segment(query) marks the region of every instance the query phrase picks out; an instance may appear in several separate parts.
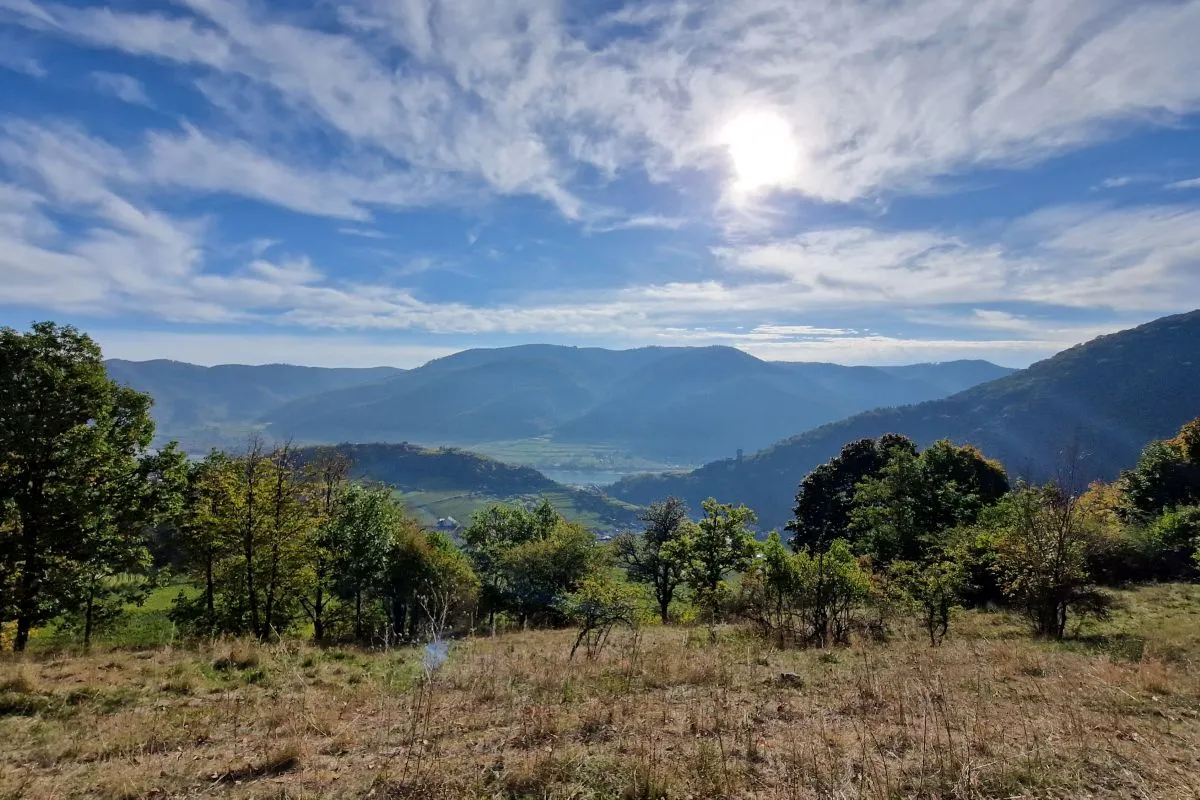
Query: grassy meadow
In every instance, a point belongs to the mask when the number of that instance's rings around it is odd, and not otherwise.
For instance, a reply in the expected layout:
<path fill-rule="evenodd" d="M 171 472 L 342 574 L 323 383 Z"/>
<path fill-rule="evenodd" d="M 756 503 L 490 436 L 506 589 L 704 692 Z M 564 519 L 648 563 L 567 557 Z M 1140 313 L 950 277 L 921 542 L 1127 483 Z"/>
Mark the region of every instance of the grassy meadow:
<path fill-rule="evenodd" d="M 48 649 L 0 661 L 0 797 L 457 798 L 771 798 L 1026 797 L 1191 798 L 1200 795 L 1200 586 L 1162 585 L 1121 593 L 1121 607 L 1109 621 L 1088 624 L 1062 643 L 1031 640 L 1022 621 L 1001 613 L 963 612 L 942 647 L 930 648 L 923 633 L 902 628 L 886 643 L 859 641 L 849 648 L 781 651 L 735 625 L 722 628 L 714 645 L 703 628 L 657 627 L 615 633 L 599 658 L 568 660 L 573 630 L 521 632 L 457 640 L 441 668 L 427 672 L 420 648 L 379 652 L 319 648 L 293 640 L 271 645 L 225 639 L 190 646 L 98 647 L 87 653 Z"/>
<path fill-rule="evenodd" d="M 613 532 L 624 527 L 612 518 L 613 513 L 621 513 L 620 522 L 626 522 L 636 515 L 635 507 L 618 501 L 569 490 L 551 491 L 525 496 L 499 496 L 483 492 L 448 490 L 396 490 L 396 496 L 415 512 L 423 523 L 433 525 L 439 518 L 452 517 L 462 524 L 467 524 L 476 513 L 496 503 L 520 503 L 532 505 L 544 499 L 549 500 L 565 518 L 598 532 Z"/>

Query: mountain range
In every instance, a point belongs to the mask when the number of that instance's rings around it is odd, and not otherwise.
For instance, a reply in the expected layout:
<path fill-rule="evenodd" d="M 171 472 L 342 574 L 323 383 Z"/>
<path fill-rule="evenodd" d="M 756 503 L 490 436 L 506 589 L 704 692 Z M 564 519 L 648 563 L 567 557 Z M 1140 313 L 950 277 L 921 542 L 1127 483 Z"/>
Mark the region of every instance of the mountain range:
<path fill-rule="evenodd" d="M 984 361 L 961 361 L 893 367 L 851 367 L 821 363 L 767 362 L 730 347 L 654 347 L 625 350 L 538 345 L 468 350 L 411 369 L 320 369 L 284 365 L 200 367 L 171 361 L 109 361 L 112 377 L 153 395 L 160 440 L 176 438 L 192 451 L 242 443 L 250 430 L 301 443 L 372 442 L 472 445 L 545 437 L 566 445 L 611 446 L 645 458 L 674 463 L 693 463 L 760 448 L 785 437 L 866 409 L 902 405 L 945 396 L 975 384 L 1009 374 L 1012 370 Z"/>
<path fill-rule="evenodd" d="M 639 505 L 673 495 L 683 498 L 694 510 L 708 496 L 749 505 L 758 512 L 763 528 L 781 527 L 787 520 L 798 483 L 812 468 L 834 456 L 848 441 L 890 433 L 906 434 L 923 446 L 941 438 L 974 445 L 1006 465 L 1011 475 L 1039 480 L 1056 477 L 1072 452 L 1077 452 L 1076 480 L 1110 479 L 1135 461 L 1140 450 L 1149 440 L 1172 435 L 1186 422 L 1200 414 L 1200 311 L 1172 316 L 1075 346 L 1028 368 L 941 399 L 903 407 L 870 411 L 806 431 L 747 457 L 713 461 L 689 473 L 628 477 L 607 489 L 612 496 Z"/>
<path fill-rule="evenodd" d="M 445 357 L 377 383 L 300 398 L 262 417 L 272 435 L 319 441 L 405 441 L 465 444 L 549 437 L 556 442 L 615 445 L 642 456 L 693 463 L 746 449 L 757 449 L 785 436 L 870 408 L 911 403 L 944 395 L 1012 371 L 986 362 L 954 362 L 895 368 L 848 367 L 829 364 L 767 362 L 729 347 L 608 349 L 530 345 L 489 350 L 472 350 Z"/>
<path fill-rule="evenodd" d="M 202 452 L 214 447 L 244 445 L 248 434 L 257 427 L 257 420 L 270 411 L 299 398 L 323 392 L 377 382 L 400 373 L 399 369 L 387 367 L 359 369 L 343 368 L 317 368 L 283 364 L 202 366 L 171 360 L 134 361 L 111 359 L 105 362 L 109 376 L 119 382 L 150 394 L 154 400 L 153 412 L 159 443 L 175 439 L 192 452 Z"/>

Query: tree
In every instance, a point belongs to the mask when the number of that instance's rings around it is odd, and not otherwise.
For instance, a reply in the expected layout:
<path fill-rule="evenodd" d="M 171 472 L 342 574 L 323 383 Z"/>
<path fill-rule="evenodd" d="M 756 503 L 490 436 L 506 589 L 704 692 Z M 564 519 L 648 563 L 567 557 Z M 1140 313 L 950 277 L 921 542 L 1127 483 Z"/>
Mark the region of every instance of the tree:
<path fill-rule="evenodd" d="M 1102 539 L 1095 520 L 1081 514 L 1078 499 L 1055 484 L 1039 487 L 1020 486 L 997 507 L 1003 522 L 997 541 L 996 565 L 1006 597 L 1029 618 L 1037 634 L 1058 639 L 1064 637 L 1069 615 L 1105 615 L 1112 600 L 1096 588 L 1088 568 L 1092 554 Z"/>
<path fill-rule="evenodd" d="M 423 532 L 411 516 L 406 516 L 396 534 L 388 557 L 383 591 L 391 629 L 395 636 L 415 640 L 424 625 L 430 638 L 438 638 L 446 627 L 461 619 L 471 610 L 479 592 L 479 582 L 466 556 L 447 538 L 439 532 Z"/>
<path fill-rule="evenodd" d="M 566 598 L 565 609 L 567 616 L 581 628 L 570 652 L 569 659 L 573 658 L 580 645 L 584 646 L 588 660 L 595 660 L 603 649 L 614 627 L 621 625 L 634 629 L 638 628 L 642 620 L 642 611 L 637 590 L 631 585 L 618 581 L 607 575 L 593 575 L 584 579 L 578 589 Z"/>
<path fill-rule="evenodd" d="M 307 591 L 298 599 L 313 625 L 313 637 L 317 642 L 325 640 L 328 608 L 335 589 L 333 582 L 333 569 L 337 555 L 336 546 L 335 521 L 340 517 L 347 492 L 350 463 L 349 458 L 332 448 L 321 448 L 304 466 L 306 480 L 315 490 L 316 533 L 312 546 L 311 575 L 307 581 Z"/>
<path fill-rule="evenodd" d="M 154 430 L 149 397 L 108 379 L 100 349 L 89 337 L 73 328 L 42 321 L 25 334 L 10 328 L 0 329 L 0 467 L 0 508 L 6 512 L 0 542 L 1 587 L 7 586 L 11 599 L 3 602 L 16 622 L 14 649 L 24 650 L 32 628 L 62 613 L 79 610 L 99 588 L 108 557 L 120 562 L 145 545 L 146 528 L 170 511 L 172 492 L 179 489 L 183 458 L 172 445 L 155 454 L 149 449 Z"/>
<path fill-rule="evenodd" d="M 389 489 L 368 489 L 352 485 L 347 491 L 328 530 L 328 546 L 334 555 L 333 573 L 339 594 L 353 605 L 354 636 L 359 642 L 364 639 L 363 616 L 363 599 L 382 587 L 388 557 L 404 515 L 403 509 L 393 497 Z"/>
<path fill-rule="evenodd" d="M 577 590 L 581 582 L 600 567 L 601 552 L 596 546 L 594 536 L 579 525 L 560 518 L 553 529 L 543 538 L 531 539 L 503 550 L 497 560 L 498 572 L 506 589 L 505 608 L 515 615 L 519 626 L 524 627 L 530 622 L 555 625 L 565 621 L 563 605 L 567 596 Z"/>
<path fill-rule="evenodd" d="M 420 609 L 430 638 L 439 640 L 447 627 L 466 616 L 473 608 L 479 589 L 479 583 L 466 556 L 442 533 L 434 531 L 424 534 L 428 545 L 427 558 L 417 583 L 414 598 L 416 607 Z"/>
<path fill-rule="evenodd" d="M 664 554 L 664 549 L 669 543 L 680 540 L 685 532 L 688 519 L 685 504 L 679 498 L 671 497 L 664 502 L 652 504 L 640 518 L 647 525 L 641 535 L 626 533 L 617 537 L 613 543 L 617 560 L 625 569 L 630 581 L 649 585 L 653 590 L 663 624 L 669 622 L 669 607 L 676 591 L 683 580 L 683 563 Z"/>
<path fill-rule="evenodd" d="M 754 512 L 743 505 L 735 506 L 721 503 L 710 497 L 702 505 L 704 514 L 697 524 L 689 525 L 684 535 L 664 546 L 664 556 L 684 565 L 683 570 L 684 579 L 698 602 L 707 612 L 710 626 L 715 624 L 728 589 L 724 579 L 728 574 L 745 570 L 750 564 L 756 549 L 754 537 L 748 526 L 757 521 Z"/>
<path fill-rule="evenodd" d="M 1125 514 L 1144 521 L 1158 516 L 1166 510 L 1174 507 L 1200 504 L 1200 417 L 1186 424 L 1177 436 L 1171 439 L 1152 442 L 1145 447 L 1135 467 L 1122 473 L 1121 478 L 1125 499 Z"/>
<path fill-rule="evenodd" d="M 961 564 L 949 559 L 923 565 L 911 562 L 894 562 L 890 567 L 891 576 L 918 611 L 922 625 L 928 634 L 931 646 L 938 646 L 947 635 L 952 611 L 958 606 L 965 581 L 965 571 Z"/>
<path fill-rule="evenodd" d="M 864 479 L 878 476 L 885 466 L 898 454 L 916 455 L 916 445 L 905 436 L 889 433 L 877 440 L 861 439 L 845 445 L 838 456 L 817 467 L 802 480 L 796 498 L 792 520 L 786 527 L 793 535 L 790 545 L 797 552 L 807 548 L 823 552 L 835 538 L 848 538 L 857 487 Z"/>
<path fill-rule="evenodd" d="M 514 601 L 510 582 L 511 574 L 500 561 L 507 551 L 517 546 L 549 537 L 561 519 L 550 503 L 544 499 L 535 509 L 499 504 L 493 505 L 476 514 L 462 535 L 468 557 L 481 584 L 480 600 L 489 618 L 489 625 L 494 632 L 496 614 L 508 610 Z"/>
<path fill-rule="evenodd" d="M 1197 565 L 1193 557 L 1200 545 L 1200 505 L 1173 507 L 1140 529 L 1136 542 L 1144 563 L 1148 578 L 1165 581 L 1182 580 L 1194 580 L 1197 574 Z"/>
<path fill-rule="evenodd" d="M 294 451 L 288 444 L 268 450 L 259 438 L 252 439 L 244 453 L 235 458 L 213 453 L 193 474 L 189 494 L 189 514 L 180 531 L 193 573 L 204 577 L 203 598 L 178 597 L 173 615 L 176 622 L 212 632 L 248 633 L 264 640 L 283 633 L 301 612 L 311 572 L 310 567 L 319 519 L 315 493 L 301 470 Z"/>
<path fill-rule="evenodd" d="M 876 476 L 868 476 L 858 484 L 852 504 L 850 529 L 859 551 L 871 555 L 876 564 L 885 565 L 895 560 L 924 561 L 932 553 L 943 549 L 949 530 L 974 523 L 982 509 L 995 503 L 1009 491 L 1007 475 L 1000 464 L 986 458 L 972 446 L 957 446 L 946 440 L 940 440 L 918 454 L 905 448 L 894 449 L 888 462 Z"/>
<path fill-rule="evenodd" d="M 190 620 L 209 636 L 213 635 L 224 626 L 219 622 L 217 609 L 218 575 L 222 562 L 232 554 L 234 545 L 232 525 L 235 506 L 236 465 L 225 453 L 214 450 L 204 460 L 189 464 L 183 514 L 174 532 L 173 543 L 184 566 L 191 572 L 193 581 L 202 587 L 200 614 L 203 618 Z M 177 603 L 177 608 L 188 604 L 185 598 Z M 176 614 L 181 622 L 184 615 Z"/>

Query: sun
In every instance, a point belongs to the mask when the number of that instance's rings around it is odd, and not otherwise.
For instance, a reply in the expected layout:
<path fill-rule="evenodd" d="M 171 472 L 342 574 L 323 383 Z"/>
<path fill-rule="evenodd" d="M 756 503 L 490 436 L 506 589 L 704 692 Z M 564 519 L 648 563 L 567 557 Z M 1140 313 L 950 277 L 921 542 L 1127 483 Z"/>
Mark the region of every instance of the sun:
<path fill-rule="evenodd" d="M 748 192 L 787 182 L 794 175 L 798 158 L 797 144 L 790 125 L 780 115 L 767 111 L 744 112 L 732 120 L 722 130 L 721 141 L 728 148 L 736 177 L 734 187 L 737 191 Z"/>

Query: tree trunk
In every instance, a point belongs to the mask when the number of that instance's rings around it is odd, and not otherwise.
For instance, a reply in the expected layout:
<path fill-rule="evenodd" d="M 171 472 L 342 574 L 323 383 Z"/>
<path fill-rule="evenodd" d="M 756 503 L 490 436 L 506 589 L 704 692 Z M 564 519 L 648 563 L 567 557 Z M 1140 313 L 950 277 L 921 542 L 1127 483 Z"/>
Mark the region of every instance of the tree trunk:
<path fill-rule="evenodd" d="M 18 617 L 17 624 L 13 647 L 14 652 L 22 652 L 26 649 L 32 625 L 31 620 L 28 615 L 23 615 Z"/>
<path fill-rule="evenodd" d="M 95 591 L 94 586 L 89 589 L 89 591 L 85 607 L 85 621 L 83 643 L 85 649 L 90 648 L 93 630 L 94 614 L 94 601 Z"/>
<path fill-rule="evenodd" d="M 213 563 L 214 557 L 211 547 L 207 552 L 206 556 L 205 571 L 205 604 L 209 630 L 210 634 L 216 630 L 215 607 L 215 591 L 214 568 Z"/>
<path fill-rule="evenodd" d="M 659 602 L 661 621 L 663 625 L 669 624 L 669 610 L 670 598 L 667 596 L 663 595 L 659 597 Z"/>
<path fill-rule="evenodd" d="M 321 586 L 318 582 L 314 601 L 313 614 L 314 636 L 315 641 L 323 641 L 324 637 L 324 621 L 323 617 L 324 603 L 324 594 Z"/>
<path fill-rule="evenodd" d="M 39 539 L 37 532 L 37 523 L 30 519 L 31 515 L 21 514 L 22 535 L 21 550 L 23 566 L 17 594 L 17 626 L 13 644 L 13 652 L 22 652 L 26 649 L 36 613 L 40 582 L 39 575 L 41 567 L 38 551 Z M 40 498 L 40 491 L 35 494 Z"/>
<path fill-rule="evenodd" d="M 355 639 L 360 642 L 362 641 L 361 610 L 361 588 L 356 588 L 355 593 Z"/>

